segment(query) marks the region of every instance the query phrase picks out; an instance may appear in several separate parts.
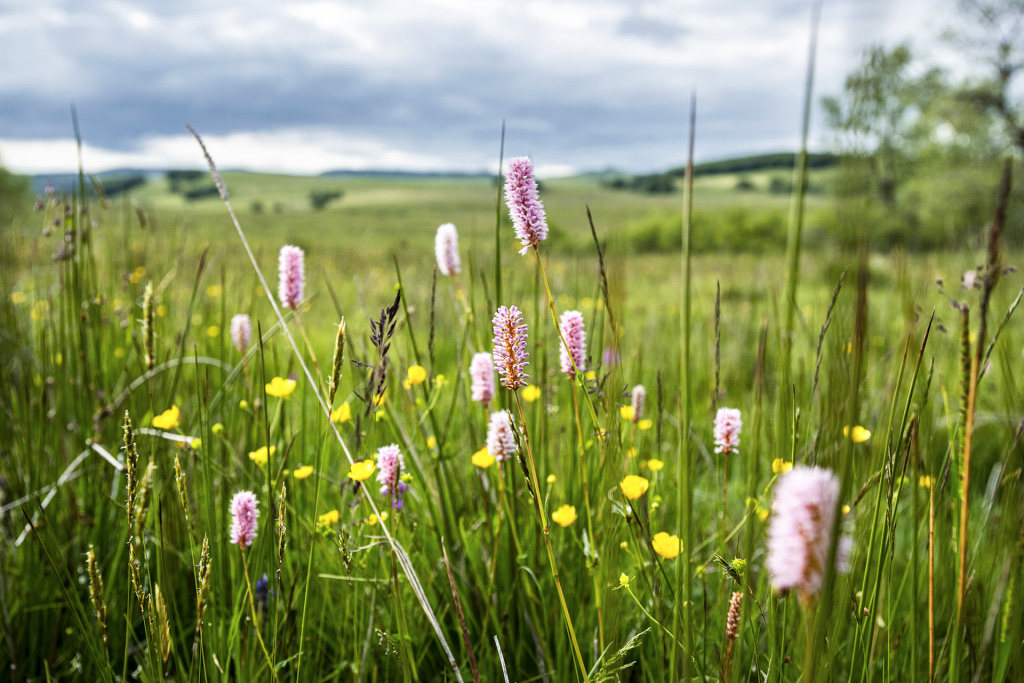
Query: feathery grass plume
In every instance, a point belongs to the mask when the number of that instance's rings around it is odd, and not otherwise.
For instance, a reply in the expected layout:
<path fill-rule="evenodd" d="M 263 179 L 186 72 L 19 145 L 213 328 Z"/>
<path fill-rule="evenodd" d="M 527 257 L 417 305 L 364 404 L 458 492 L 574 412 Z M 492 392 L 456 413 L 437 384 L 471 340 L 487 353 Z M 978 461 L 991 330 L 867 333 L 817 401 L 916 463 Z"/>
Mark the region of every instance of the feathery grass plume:
<path fill-rule="evenodd" d="M 515 305 L 510 307 L 500 306 L 492 320 L 494 334 L 493 360 L 502 378 L 502 384 L 511 391 L 516 391 L 527 384 L 529 377 L 524 371 L 529 355 L 526 349 L 529 328 L 522 321 L 522 314 Z"/>
<path fill-rule="evenodd" d="M 487 451 L 497 462 L 501 463 L 513 456 L 517 451 L 516 443 L 511 424 L 511 414 L 505 410 L 492 412 L 489 421 L 487 440 Z"/>
<path fill-rule="evenodd" d="M 646 400 L 646 390 L 644 386 L 639 384 L 634 386 L 631 396 L 632 416 L 632 420 L 634 424 L 638 424 L 642 417 Z"/>
<path fill-rule="evenodd" d="M 725 453 L 738 452 L 739 438 L 742 427 L 741 410 L 723 407 L 717 410 L 714 426 L 715 453 Z"/>
<path fill-rule="evenodd" d="M 398 510 L 402 509 L 404 495 L 407 488 L 406 482 L 402 481 L 401 472 L 404 466 L 404 457 L 398 445 L 392 444 L 378 448 L 377 455 L 377 465 L 379 469 L 376 481 L 381 484 L 380 493 L 391 498 L 393 509 Z"/>
<path fill-rule="evenodd" d="M 145 588 L 140 573 L 140 566 L 135 553 L 135 543 L 129 543 L 129 565 L 131 581 L 141 612 L 145 615 Z"/>
<path fill-rule="evenodd" d="M 548 229 L 544 208 L 539 199 L 532 161 L 527 157 L 516 157 L 508 161 L 505 170 L 505 198 L 517 237 L 524 246 L 519 253 L 524 256 L 530 247 L 535 247 L 547 237 Z"/>
<path fill-rule="evenodd" d="M 332 367 L 332 373 L 328 383 L 329 395 L 328 404 L 332 406 L 342 373 L 343 367 L 346 327 L 345 320 L 343 317 L 338 326 L 334 351 Z"/>
<path fill-rule="evenodd" d="M 136 539 L 141 538 L 142 531 L 146 523 L 152 491 L 153 479 L 153 473 L 155 469 L 154 461 L 150 460 L 147 464 L 146 469 L 138 488 L 138 496 L 135 511 L 134 527 L 133 531 Z"/>
<path fill-rule="evenodd" d="M 137 469 L 138 461 L 138 452 L 128 411 L 126 410 L 123 423 L 123 437 L 125 452 L 125 466 L 127 477 L 127 498 L 126 507 L 128 518 L 129 531 L 133 530 L 134 507 L 137 493 L 138 481 Z"/>
<path fill-rule="evenodd" d="M 201 635 L 205 611 L 207 606 L 211 573 L 209 541 L 208 536 L 204 534 L 198 569 L 197 603 L 196 608 L 197 618 L 196 629 L 193 646 L 193 657 L 196 654 Z"/>
<path fill-rule="evenodd" d="M 166 605 L 158 584 L 154 584 L 153 593 L 149 596 L 151 631 L 157 635 L 162 661 L 166 665 L 171 649 L 171 637 Z"/>
<path fill-rule="evenodd" d="M 290 245 L 284 245 L 279 252 L 279 285 L 278 298 L 283 306 L 294 310 L 302 303 L 304 290 L 304 253 L 301 248 Z"/>
<path fill-rule="evenodd" d="M 150 281 L 145 288 L 143 302 L 143 310 L 142 331 L 144 350 L 144 357 L 147 369 L 151 371 L 156 366 L 155 352 L 154 329 L 154 317 L 155 309 L 153 303 L 154 294 L 152 281 Z"/>
<path fill-rule="evenodd" d="M 481 403 L 486 410 L 495 393 L 494 367 L 491 355 L 485 352 L 475 353 L 470 363 L 471 388 L 471 400 Z"/>
<path fill-rule="evenodd" d="M 379 319 L 370 321 L 371 332 L 370 339 L 377 354 L 377 359 L 372 368 L 365 391 L 366 396 L 360 396 L 356 394 L 367 406 L 366 412 L 367 416 L 377 404 L 375 397 L 383 394 L 386 383 L 388 359 L 387 354 L 390 348 L 390 340 L 394 332 L 397 321 L 397 315 L 401 301 L 402 291 L 398 288 L 393 304 L 381 310 Z"/>
<path fill-rule="evenodd" d="M 258 500 L 252 491 L 244 490 L 236 493 L 231 500 L 229 508 L 232 518 L 232 522 L 230 530 L 231 543 L 238 545 L 242 548 L 250 546 L 255 538 L 257 529 L 257 522 L 259 514 L 258 507 Z"/>
<path fill-rule="evenodd" d="M 435 252 L 438 269 L 442 275 L 450 276 L 461 273 L 461 262 L 458 250 L 458 233 L 453 223 L 446 223 L 438 227 L 435 239 Z"/>
<path fill-rule="evenodd" d="M 585 358 L 585 334 L 583 316 L 579 311 L 564 311 L 559 318 L 559 326 L 564 343 L 559 347 L 560 359 L 560 367 L 562 372 L 571 378 L 575 376 L 576 371 L 585 372 L 584 362 Z"/>
<path fill-rule="evenodd" d="M 97 561 L 93 545 L 90 543 L 87 555 L 87 560 L 89 580 L 89 592 L 97 620 L 101 628 L 104 645 L 106 648 L 107 642 L 106 608 L 104 600 L 103 579 Z"/>
<path fill-rule="evenodd" d="M 781 476 L 775 489 L 772 506 L 773 514 L 769 529 L 767 545 L 768 555 L 766 563 L 774 589 L 778 592 L 796 590 L 802 602 L 807 606 L 820 590 L 823 584 L 840 488 L 839 478 L 830 470 L 803 466 L 798 466 Z M 852 540 L 844 535 L 837 544 L 836 569 L 840 572 L 847 572 Z"/>
<path fill-rule="evenodd" d="M 252 333 L 252 327 L 250 317 L 246 314 L 237 314 L 232 317 L 230 325 L 230 335 L 233 343 L 240 352 L 244 353 L 251 341 Z"/>
<path fill-rule="evenodd" d="M 279 585 L 281 581 L 281 573 L 286 545 L 286 502 L 286 486 L 283 481 L 279 498 L 278 515 L 278 561 L 277 576 Z"/>

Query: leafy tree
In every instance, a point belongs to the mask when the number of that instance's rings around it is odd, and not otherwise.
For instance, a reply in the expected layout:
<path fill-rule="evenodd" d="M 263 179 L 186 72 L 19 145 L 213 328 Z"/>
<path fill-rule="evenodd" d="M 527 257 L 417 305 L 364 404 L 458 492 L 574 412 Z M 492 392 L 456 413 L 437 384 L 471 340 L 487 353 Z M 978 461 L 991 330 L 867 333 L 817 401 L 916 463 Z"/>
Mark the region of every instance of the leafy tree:
<path fill-rule="evenodd" d="M 312 190 L 309 194 L 309 199 L 311 207 L 314 211 L 318 211 L 322 210 L 332 201 L 340 199 L 343 195 L 342 190 Z"/>

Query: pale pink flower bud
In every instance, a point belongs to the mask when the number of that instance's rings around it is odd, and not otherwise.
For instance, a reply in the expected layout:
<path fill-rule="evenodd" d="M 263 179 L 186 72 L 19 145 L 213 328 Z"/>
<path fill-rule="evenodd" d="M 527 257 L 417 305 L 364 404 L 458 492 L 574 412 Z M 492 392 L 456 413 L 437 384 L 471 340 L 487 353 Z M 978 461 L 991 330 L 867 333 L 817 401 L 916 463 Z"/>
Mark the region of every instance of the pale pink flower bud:
<path fill-rule="evenodd" d="M 232 516 L 232 522 L 230 532 L 231 542 L 244 548 L 251 545 L 256 536 L 257 522 L 259 514 L 257 498 L 253 492 L 245 490 L 235 494 L 230 503 L 229 509 Z"/>
<path fill-rule="evenodd" d="M 517 450 L 511 424 L 511 414 L 505 410 L 493 412 L 490 417 L 487 440 L 487 450 L 499 463 L 503 462 L 514 455 Z"/>
<path fill-rule="evenodd" d="M 535 247 L 547 237 L 548 230 L 544 208 L 538 197 L 537 189 L 532 162 L 528 157 L 519 157 L 508 160 L 505 171 L 505 197 L 516 234 L 524 247 L 520 252 L 521 256 L 531 247 Z"/>
<path fill-rule="evenodd" d="M 471 387 L 471 399 L 482 404 L 486 410 L 495 393 L 494 370 L 492 358 L 490 354 L 483 352 L 474 354 L 470 365 Z"/>
<path fill-rule="evenodd" d="M 822 587 L 840 490 L 839 480 L 830 470 L 803 466 L 798 466 L 781 476 L 774 493 L 772 507 L 773 514 L 769 528 L 767 545 L 768 555 L 766 565 L 774 588 L 778 593 L 796 589 L 805 604 L 818 593 Z M 836 570 L 843 573 L 848 570 L 848 559 L 852 543 L 850 537 L 842 537 L 837 545 Z"/>
<path fill-rule="evenodd" d="M 718 410 L 714 422 L 714 438 L 716 446 L 715 453 L 725 453 L 738 452 L 738 447 L 740 443 L 740 434 L 742 427 L 741 410 L 723 407 Z"/>
<path fill-rule="evenodd" d="M 560 361 L 561 371 L 572 378 L 577 370 L 581 372 L 585 370 L 584 364 L 585 356 L 585 334 L 583 316 L 579 311 L 566 311 L 560 316 L 559 326 L 564 342 L 560 347 Z"/>
<path fill-rule="evenodd" d="M 634 423 L 638 423 L 642 417 L 645 405 L 646 397 L 646 388 L 642 385 L 635 385 L 632 391 L 632 420 Z"/>
<path fill-rule="evenodd" d="M 435 239 L 435 252 L 438 269 L 444 276 L 451 276 L 461 272 L 461 262 L 458 250 L 458 233 L 453 223 L 446 223 L 438 227 Z"/>
<path fill-rule="evenodd" d="M 279 255 L 279 299 L 282 305 L 291 309 L 295 309 L 303 302 L 304 282 L 304 252 L 297 246 L 286 245 L 281 248 Z"/>
<path fill-rule="evenodd" d="M 502 306 L 498 310 L 492 320 L 494 334 L 493 343 L 493 357 L 504 386 L 513 391 L 527 385 L 526 381 L 530 377 L 523 371 L 528 364 L 527 359 L 529 355 L 526 349 L 528 332 L 527 327 L 522 321 L 522 313 L 514 306 L 508 307 Z"/>
<path fill-rule="evenodd" d="M 251 322 L 249 316 L 245 314 L 238 314 L 232 317 L 230 325 L 230 334 L 233 342 L 240 352 L 244 353 L 251 341 L 252 329 Z"/>

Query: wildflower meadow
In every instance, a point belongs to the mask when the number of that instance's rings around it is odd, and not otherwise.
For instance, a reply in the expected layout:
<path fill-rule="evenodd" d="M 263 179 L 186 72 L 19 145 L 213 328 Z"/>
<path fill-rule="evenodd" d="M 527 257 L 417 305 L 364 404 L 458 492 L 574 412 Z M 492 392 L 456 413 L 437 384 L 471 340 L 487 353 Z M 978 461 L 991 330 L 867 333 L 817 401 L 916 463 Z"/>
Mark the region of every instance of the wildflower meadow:
<path fill-rule="evenodd" d="M 0 666 L 7 681 L 846 681 L 1021 681 L 1024 574 L 1024 368 L 1019 247 L 1004 239 L 1015 164 L 1000 164 L 985 200 L 989 215 L 965 248 L 915 253 L 860 242 L 847 248 L 808 250 L 804 230 L 808 169 L 806 148 L 796 159 L 784 253 L 694 255 L 701 190 L 694 182 L 692 152 L 702 121 L 694 114 L 680 216 L 679 250 L 639 254 L 622 247 L 600 211 L 555 182 L 538 186 L 531 157 L 503 157 L 497 177 L 450 187 L 478 203 L 446 218 L 447 204 L 422 202 L 407 234 L 380 229 L 348 237 L 314 214 L 277 218 L 232 200 L 246 174 L 219 172 L 216 149 L 195 135 L 195 149 L 218 192 L 195 214 L 108 198 L 85 167 L 68 190 L 49 189 L 4 227 L 0 468 Z"/>

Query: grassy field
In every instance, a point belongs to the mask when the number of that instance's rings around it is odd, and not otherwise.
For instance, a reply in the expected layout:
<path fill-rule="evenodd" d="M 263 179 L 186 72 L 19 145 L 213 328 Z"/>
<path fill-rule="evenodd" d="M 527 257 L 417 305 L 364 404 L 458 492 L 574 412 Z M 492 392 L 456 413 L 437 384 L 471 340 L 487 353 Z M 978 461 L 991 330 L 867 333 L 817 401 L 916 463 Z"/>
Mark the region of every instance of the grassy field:
<path fill-rule="evenodd" d="M 702 176 L 695 185 L 694 256 L 689 300 L 673 226 L 682 224 L 681 194 L 649 195 L 606 189 L 593 177 L 547 180 L 540 190 L 553 234 L 534 252 L 521 255 L 492 178 L 298 178 L 228 172 L 223 177 L 259 267 L 276 297 L 278 249 L 288 243 L 305 249 L 306 302 L 279 321 L 219 197 L 186 203 L 156 180 L 108 206 L 60 198 L 4 227 L 0 489 L 0 663 L 14 680 L 572 681 L 1021 680 L 1024 496 L 1020 439 L 1024 334 L 1016 317 L 999 325 L 1020 291 L 1020 274 L 1008 273 L 990 295 L 987 333 L 979 328 L 982 289 L 962 290 L 961 275 L 985 262 L 986 252 L 850 253 L 830 249 L 821 234 L 834 207 L 826 194 L 808 195 L 808 239 L 819 244 L 801 255 L 792 338 L 785 331 L 785 225 L 791 198 L 767 192 L 768 174 L 747 174 L 758 190 L 736 192 L 737 175 Z M 829 586 L 819 594 L 776 590 L 766 563 L 775 487 L 793 464 L 830 468 L 841 480 L 838 528 L 854 539 L 848 574 L 818 566 Z M 500 304 L 520 307 L 529 330 L 529 391 L 500 388 L 490 410 L 471 400 L 468 369 L 473 352 L 492 352 L 491 318 Z M 373 477 L 361 484 L 349 477 L 351 461 L 370 460 L 392 442 L 403 452 L 408 490 L 398 511 Z M 585 368 L 575 379 L 561 372 L 553 312 L 581 311 L 587 332 Z M 512 411 L 520 455 L 485 468 L 475 465 L 496 406 Z M 260 514 L 255 542 L 244 551 L 229 542 L 229 501 L 241 489 L 255 492 Z M 435 274 L 434 231 L 446 221 L 458 226 L 463 271 L 457 278 Z M 713 423 L 720 407 L 738 408 L 744 420 L 738 453 L 715 453 Z M 341 317 L 346 321 L 344 361 L 331 421 L 321 407 Z M 238 312 L 252 317 L 254 342 L 242 355 L 226 333 Z M 961 340 L 982 352 L 973 404 Z M 322 211 L 309 210 L 309 191 L 339 188 L 345 195 Z M 632 388 L 646 386 L 645 421 L 627 419 Z M 383 316 L 390 338 L 386 365 L 370 324 Z M 627 475 L 644 476 L 649 488 L 630 499 L 621 483 Z M 372 406 L 374 368 L 386 367 L 383 400 Z M 585 214 L 589 205 L 605 252 L 601 266 Z M 726 629 L 732 593 L 741 593 L 737 629 Z M 297 381 L 290 394 L 274 397 L 276 377 Z M 679 536 L 683 549 L 667 550 L 658 532 Z M 137 453 L 135 494 L 125 470 Z M 819 171 L 811 181 L 827 188 L 831 171 Z M 1000 263 L 1016 264 L 1019 252 L 1003 250 Z M 136 448 L 125 448 L 126 414 Z M 962 335 L 964 301 L 972 315 Z"/>

